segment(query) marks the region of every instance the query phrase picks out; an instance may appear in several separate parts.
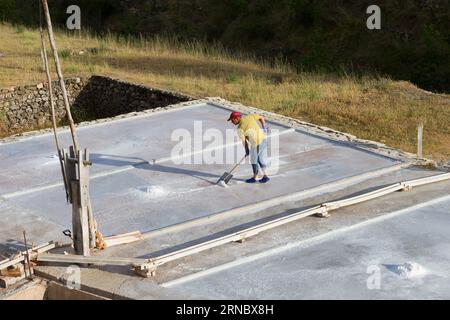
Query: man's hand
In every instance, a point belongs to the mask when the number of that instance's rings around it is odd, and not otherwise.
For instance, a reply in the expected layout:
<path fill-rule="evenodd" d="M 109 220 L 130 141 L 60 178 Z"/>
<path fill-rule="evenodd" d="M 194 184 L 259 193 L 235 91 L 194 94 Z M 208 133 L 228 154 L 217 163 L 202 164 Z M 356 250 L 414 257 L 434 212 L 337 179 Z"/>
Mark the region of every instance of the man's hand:
<path fill-rule="evenodd" d="M 260 116 L 259 121 L 261 123 L 261 127 L 264 129 L 266 126 L 266 122 L 264 117 L 262 116 Z"/>

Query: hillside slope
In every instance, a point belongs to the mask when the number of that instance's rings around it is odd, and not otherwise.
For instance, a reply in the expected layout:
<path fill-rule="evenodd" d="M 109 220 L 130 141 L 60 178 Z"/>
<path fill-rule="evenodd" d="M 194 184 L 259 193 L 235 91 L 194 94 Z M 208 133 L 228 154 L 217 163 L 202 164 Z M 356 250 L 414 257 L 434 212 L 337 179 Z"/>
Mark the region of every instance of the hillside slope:
<path fill-rule="evenodd" d="M 195 97 L 216 96 L 269 110 L 353 134 L 361 138 L 374 140 L 415 153 L 416 137 L 416 128 L 419 121 L 425 121 L 424 146 L 424 155 L 437 160 L 450 160 L 450 95 L 433 94 L 420 89 L 408 82 L 396 81 L 382 77 L 337 76 L 324 73 L 297 73 L 291 66 L 280 64 L 273 68 L 267 63 L 242 55 L 232 55 L 219 46 L 211 46 L 196 42 L 182 43 L 178 41 L 160 38 L 146 39 L 117 38 L 110 36 L 96 38 L 85 34 L 70 35 L 58 31 L 56 35 L 65 76 L 87 76 L 93 74 L 101 74 L 151 86 L 175 90 Z M 39 83 L 45 81 L 40 55 L 39 34 L 37 30 L 0 24 L 2 39 L 0 43 L 0 87 Z M 0 125 L 3 105 L 0 100 Z"/>
<path fill-rule="evenodd" d="M 78 4 L 82 11 L 82 26 L 98 32 L 110 31 L 115 33 L 137 35 L 157 35 L 168 34 L 188 40 L 205 39 L 210 42 L 219 41 L 232 50 L 248 50 L 266 58 L 283 57 L 289 59 L 301 70 L 312 71 L 316 70 L 358 72 L 376 71 L 400 80 L 408 80 L 428 90 L 450 93 L 450 5 L 448 0 L 368 0 L 354 1 L 332 0 L 197 0 L 190 1 L 176 0 L 95 0 L 52 0 L 50 5 L 54 22 L 62 27 L 67 19 L 66 8 L 72 4 Z M 11 22 L 35 25 L 38 21 L 37 0 L 1 0 L 0 5 L 0 18 Z M 366 8 L 375 3 L 381 8 L 381 30 L 368 30 L 366 26 Z"/>

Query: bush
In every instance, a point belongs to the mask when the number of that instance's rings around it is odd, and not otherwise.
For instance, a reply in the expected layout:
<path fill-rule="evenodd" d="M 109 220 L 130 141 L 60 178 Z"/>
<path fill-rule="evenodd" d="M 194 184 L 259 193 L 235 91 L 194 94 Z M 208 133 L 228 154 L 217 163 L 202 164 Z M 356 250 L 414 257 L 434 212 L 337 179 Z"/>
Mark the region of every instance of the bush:
<path fill-rule="evenodd" d="M 71 50 L 67 49 L 63 49 L 59 51 L 59 55 L 62 59 L 66 59 L 70 58 L 72 54 Z"/>

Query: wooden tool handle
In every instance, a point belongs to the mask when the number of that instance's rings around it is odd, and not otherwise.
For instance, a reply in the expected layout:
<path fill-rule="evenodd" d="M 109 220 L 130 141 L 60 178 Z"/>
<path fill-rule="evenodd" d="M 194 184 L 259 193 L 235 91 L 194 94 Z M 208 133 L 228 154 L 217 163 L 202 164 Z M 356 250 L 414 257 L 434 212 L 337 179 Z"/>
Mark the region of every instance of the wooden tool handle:
<path fill-rule="evenodd" d="M 231 174 L 235 174 L 234 173 L 245 159 L 246 159 L 247 155 L 245 155 L 231 170 L 229 173 Z"/>

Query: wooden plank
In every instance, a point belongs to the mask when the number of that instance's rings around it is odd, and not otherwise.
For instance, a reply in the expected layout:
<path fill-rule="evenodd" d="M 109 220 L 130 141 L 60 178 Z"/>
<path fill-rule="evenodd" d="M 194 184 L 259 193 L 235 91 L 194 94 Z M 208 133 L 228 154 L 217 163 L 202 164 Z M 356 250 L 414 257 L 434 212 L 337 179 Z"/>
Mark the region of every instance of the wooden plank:
<path fill-rule="evenodd" d="M 72 194 L 71 196 L 72 200 L 72 238 L 75 252 L 79 253 L 82 249 L 82 245 L 79 240 L 83 238 L 80 234 L 80 216 L 78 202 L 79 197 L 78 196 L 78 182 L 75 180 L 70 181 L 70 182 Z"/>
<path fill-rule="evenodd" d="M 69 150 L 69 154 L 65 154 L 65 161 L 67 178 L 70 182 L 70 198 L 72 205 L 72 232 L 75 251 L 80 254 L 85 255 L 90 255 L 90 248 L 95 248 L 96 232 L 95 221 L 93 216 L 89 193 L 89 167 L 90 163 L 88 150 L 80 151 L 75 155 L 75 149 L 72 145 Z M 75 159 L 78 161 L 68 161 L 68 159 Z"/>
<path fill-rule="evenodd" d="M 25 273 L 24 264 L 19 263 L 15 265 L 8 268 L 2 269 L 0 269 L 0 276 L 11 277 L 19 277 L 25 275 Z"/>
<path fill-rule="evenodd" d="M 90 165 L 88 164 L 89 160 L 89 154 L 87 149 L 83 150 L 79 150 L 77 158 L 78 160 L 77 165 L 79 181 L 79 204 L 81 211 L 81 232 L 83 239 L 83 247 L 86 241 L 88 248 L 95 248 L 95 234 L 93 222 L 93 215 L 90 211 L 91 203 L 90 205 L 89 186 L 89 171 Z M 84 255 L 90 255 L 88 254 L 83 254 Z M 92 219 L 89 217 L 92 216 Z"/>
<path fill-rule="evenodd" d="M 151 277 L 156 275 L 156 267 L 154 264 L 150 263 L 151 264 L 143 264 L 139 266 L 135 266 L 134 270 L 137 275 L 144 277 Z"/>
<path fill-rule="evenodd" d="M 78 161 L 77 165 L 79 181 L 80 189 L 80 200 L 79 204 L 81 208 L 87 212 L 87 210 L 89 199 L 89 166 L 84 164 L 82 160 L 87 160 L 89 159 L 89 155 L 86 149 L 84 153 L 81 149 L 78 153 L 78 159 L 81 161 Z"/>
<path fill-rule="evenodd" d="M 392 185 L 366 193 L 353 197 L 337 201 L 329 202 L 322 204 L 329 210 L 335 210 L 339 208 L 356 204 L 362 202 L 366 201 L 386 195 L 403 189 L 404 187 L 401 183 L 397 183 Z"/>
<path fill-rule="evenodd" d="M 45 252 L 55 248 L 58 244 L 53 242 L 49 242 L 35 247 L 33 251 L 31 249 L 27 250 L 30 255 L 30 258 L 33 259 L 35 258 L 37 254 Z M 9 267 L 25 261 L 25 257 L 26 251 L 22 252 L 17 256 L 16 256 L 11 259 L 6 259 L 0 262 L 0 270 L 5 269 Z"/>
<path fill-rule="evenodd" d="M 37 256 L 37 261 L 40 262 L 73 263 L 87 264 L 102 265 L 113 265 L 124 266 L 128 265 L 135 266 L 145 265 L 149 263 L 147 259 L 133 258 L 110 257 L 92 256 L 68 255 L 52 254 L 48 253 L 44 253 Z"/>
<path fill-rule="evenodd" d="M 46 244 L 44 244 L 34 248 L 32 253 L 30 249 L 30 254 L 32 254 L 34 252 L 38 253 L 42 253 L 61 246 L 59 244 L 52 241 L 51 241 Z"/>
<path fill-rule="evenodd" d="M 69 157 L 74 157 L 74 150 L 72 145 L 70 148 L 69 146 L 69 152 L 65 154 L 64 158 L 65 168 L 66 175 L 69 189 L 70 203 L 73 203 L 72 195 L 73 195 L 72 185 L 72 181 L 77 180 L 77 172 L 75 164 L 69 161 L 68 160 Z"/>
<path fill-rule="evenodd" d="M 22 275 L 18 277 L 13 277 L 1 276 L 0 279 L 0 288 L 7 288 L 15 284 L 24 279 L 25 279 L 25 274 Z"/>
<path fill-rule="evenodd" d="M 434 183 L 442 181 L 449 180 L 450 178 L 450 173 L 443 173 L 445 174 L 441 174 L 423 178 L 411 180 L 404 182 L 404 185 L 411 187 L 414 187 L 423 185 L 431 183 Z"/>
<path fill-rule="evenodd" d="M 89 234 L 87 216 L 87 212 L 83 212 L 82 208 L 81 208 L 79 203 L 80 199 L 79 194 L 79 185 L 78 181 L 72 181 L 72 201 L 73 199 L 72 208 L 72 222 L 73 234 L 74 248 L 77 253 L 81 255 L 88 256 L 90 255 L 89 240 Z"/>
<path fill-rule="evenodd" d="M 248 238 L 264 231 L 286 224 L 305 217 L 320 213 L 325 212 L 326 208 L 317 205 L 316 207 L 289 215 L 285 217 L 279 218 L 248 228 L 214 239 L 173 252 L 151 259 L 157 266 L 161 265 L 180 258 L 207 250 L 227 243 L 240 241 L 244 238 Z"/>
<path fill-rule="evenodd" d="M 118 245 L 123 244 L 131 243 L 137 241 L 142 240 L 143 238 L 142 234 L 138 231 L 133 231 L 135 232 L 125 233 L 127 234 L 116 235 L 103 238 L 105 245 L 106 243 L 106 247 L 110 247 Z"/>
<path fill-rule="evenodd" d="M 96 245 L 97 225 L 93 214 L 91 202 L 90 197 L 89 195 L 87 211 L 88 213 L 89 237 L 90 245 L 89 243 L 90 248 L 94 248 L 97 246 Z"/>
<path fill-rule="evenodd" d="M 89 238 L 89 244 L 90 248 L 96 248 L 96 230 L 97 232 L 96 223 L 94 217 L 90 197 L 90 190 L 89 192 L 90 184 L 90 167 L 92 164 L 90 161 L 90 157 L 88 149 L 85 149 L 83 154 L 81 156 L 81 160 L 78 164 L 80 171 L 79 173 L 81 190 L 81 205 L 83 212 L 87 213 L 88 228 Z"/>
<path fill-rule="evenodd" d="M 63 161 L 63 153 L 61 149 L 58 137 L 55 110 L 55 105 L 54 101 L 53 92 L 52 82 L 48 60 L 46 47 L 45 46 L 44 31 L 42 27 L 42 22 L 39 29 L 40 30 L 41 46 L 42 47 L 41 54 L 43 65 L 47 78 L 47 83 L 51 110 L 52 122 L 54 137 L 59 159 L 60 167 L 66 193 L 66 200 L 69 201 L 67 181 L 65 173 L 65 169 Z M 39 5 L 40 15 L 42 14 L 42 9 Z"/>
<path fill-rule="evenodd" d="M 66 111 L 67 118 L 68 118 L 70 130 L 74 147 L 76 152 L 78 149 L 78 142 L 74 122 L 71 113 L 70 106 L 67 93 L 65 84 L 59 59 L 58 53 L 55 40 L 54 40 L 52 24 L 47 0 L 41 0 L 42 6 L 44 12 L 45 18 L 47 24 L 47 28 L 49 40 L 55 64 L 56 71 L 59 81 Z"/>

